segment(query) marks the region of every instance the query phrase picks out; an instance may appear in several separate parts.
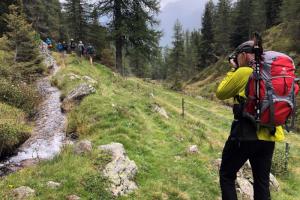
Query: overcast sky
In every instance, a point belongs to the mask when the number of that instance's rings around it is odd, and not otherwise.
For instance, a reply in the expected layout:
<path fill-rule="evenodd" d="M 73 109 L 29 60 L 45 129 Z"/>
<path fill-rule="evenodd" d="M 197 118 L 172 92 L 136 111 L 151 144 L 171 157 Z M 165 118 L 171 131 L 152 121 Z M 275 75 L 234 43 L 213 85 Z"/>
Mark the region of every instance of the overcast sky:
<path fill-rule="evenodd" d="M 194 29 L 199 29 L 201 25 L 201 20 L 204 10 L 205 3 L 209 0 L 160 0 L 161 11 L 158 17 L 160 21 L 160 28 L 164 34 L 161 40 L 160 44 L 163 46 L 167 45 L 171 45 L 172 38 L 173 32 L 173 27 L 177 18 L 183 25 L 184 30 L 188 29 L 191 31 Z M 66 0 L 61 0 L 59 1 L 63 2 Z"/>

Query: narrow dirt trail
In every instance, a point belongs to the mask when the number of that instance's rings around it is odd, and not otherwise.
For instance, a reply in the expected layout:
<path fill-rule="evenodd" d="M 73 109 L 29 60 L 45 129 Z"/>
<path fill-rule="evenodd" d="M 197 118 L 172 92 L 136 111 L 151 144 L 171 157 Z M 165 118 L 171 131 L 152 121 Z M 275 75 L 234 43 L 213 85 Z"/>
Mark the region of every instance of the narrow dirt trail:
<path fill-rule="evenodd" d="M 50 62 L 52 67 L 51 71 L 52 71 L 50 75 L 46 77 L 41 79 L 37 82 L 37 86 L 39 91 L 43 98 L 43 101 L 39 107 L 35 122 L 35 126 L 32 135 L 25 143 L 20 146 L 15 155 L 9 158 L 4 162 L 0 164 L 0 176 L 9 173 L 13 172 L 19 169 L 24 167 L 35 163 L 41 160 L 51 159 L 59 153 L 65 140 L 66 116 L 62 113 L 61 109 L 60 92 L 56 87 L 51 86 L 51 77 L 57 72 L 59 68 L 55 61 L 48 51 L 49 50 L 45 50 L 41 52 L 46 58 L 45 62 Z"/>

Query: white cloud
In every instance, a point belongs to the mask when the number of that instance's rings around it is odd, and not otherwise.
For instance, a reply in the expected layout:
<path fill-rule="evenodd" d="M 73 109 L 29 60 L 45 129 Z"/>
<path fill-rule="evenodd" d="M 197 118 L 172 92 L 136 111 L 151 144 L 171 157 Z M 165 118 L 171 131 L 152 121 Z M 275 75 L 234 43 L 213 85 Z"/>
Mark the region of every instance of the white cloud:
<path fill-rule="evenodd" d="M 178 1 L 179 0 L 162 0 L 160 1 L 161 9 L 163 9 L 167 4 Z"/>

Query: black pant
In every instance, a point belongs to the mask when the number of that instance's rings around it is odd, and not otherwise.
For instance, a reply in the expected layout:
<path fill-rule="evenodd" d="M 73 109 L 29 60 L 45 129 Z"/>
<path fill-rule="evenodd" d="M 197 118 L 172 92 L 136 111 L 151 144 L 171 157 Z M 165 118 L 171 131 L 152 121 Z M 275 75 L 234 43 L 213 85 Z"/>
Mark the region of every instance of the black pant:
<path fill-rule="evenodd" d="M 220 183 L 222 194 L 222 200 L 237 200 L 237 196 L 235 186 L 236 175 L 239 170 L 248 159 L 249 159 L 252 169 L 254 181 L 254 200 L 270 200 L 269 177 L 275 144 L 274 142 L 262 141 L 258 140 L 252 141 L 245 141 L 231 140 L 230 137 L 227 141 L 223 150 L 221 167 L 220 168 Z"/>

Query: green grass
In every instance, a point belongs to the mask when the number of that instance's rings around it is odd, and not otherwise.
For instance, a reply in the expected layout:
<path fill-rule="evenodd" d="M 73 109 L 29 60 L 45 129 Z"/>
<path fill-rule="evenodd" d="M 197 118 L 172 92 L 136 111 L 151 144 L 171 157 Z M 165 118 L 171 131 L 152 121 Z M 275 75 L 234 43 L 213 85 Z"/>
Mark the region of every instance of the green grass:
<path fill-rule="evenodd" d="M 0 147 L 0 156 L 4 156 L 8 154 L 13 151 L 16 147 L 25 141 L 30 135 L 31 129 L 30 125 L 26 122 L 26 114 L 21 110 L 12 106 L 0 102 L 0 142 L 1 140 Z"/>
<path fill-rule="evenodd" d="M 220 196 L 217 170 L 212 167 L 212 161 L 220 157 L 223 145 L 228 135 L 232 118 L 231 110 L 220 104 L 204 99 L 200 100 L 196 98 L 177 93 L 166 89 L 159 85 L 144 82 L 140 79 L 132 78 L 124 79 L 113 73 L 107 68 L 101 65 L 90 66 L 87 61 L 79 62 L 76 57 L 69 56 L 66 66 L 53 78 L 52 83 L 57 85 L 61 89 L 64 96 L 83 80 L 70 80 L 68 74 L 72 73 L 81 76 L 88 75 L 99 82 L 95 85 L 97 92 L 83 99 L 80 105 L 68 114 L 68 133 L 76 132 L 81 139 L 88 139 L 92 141 L 94 147 L 112 142 L 119 142 L 123 144 L 128 154 L 129 158 L 135 161 L 139 169 L 136 179 L 139 189 L 130 195 L 118 198 L 123 200 L 170 199 L 186 200 L 190 199 L 201 200 L 214 200 Z M 37 196 L 33 199 L 63 199 L 70 194 L 75 194 L 85 199 L 98 199 L 100 190 L 104 194 L 100 199 L 112 199 L 106 190 L 108 182 L 101 175 L 100 170 L 107 161 L 105 155 L 94 150 L 90 155 L 82 156 L 75 156 L 71 147 L 67 147 L 62 153 L 53 160 L 44 162 L 35 167 L 25 169 L 7 177 L 0 182 L 0 199 L 8 199 L 11 189 L 25 184 L 37 190 Z M 292 135 L 293 144 L 291 150 L 290 176 L 284 176 L 280 181 L 282 185 L 282 191 L 273 195 L 273 199 L 277 200 L 288 199 L 297 199 L 300 189 L 294 186 L 300 183 L 300 170 L 296 167 L 300 160 L 296 152 L 300 150 L 300 137 Z M 169 116 L 169 120 L 152 111 L 152 106 L 155 102 L 165 108 Z M 46 188 L 45 183 L 50 180 L 64 183 L 62 187 L 54 191 Z M 198 145 L 200 153 L 191 155 L 186 152 L 189 145 Z M 181 103 L 183 97 L 186 103 L 185 118 L 181 117 Z M 154 93 L 154 98 L 149 94 Z"/>

